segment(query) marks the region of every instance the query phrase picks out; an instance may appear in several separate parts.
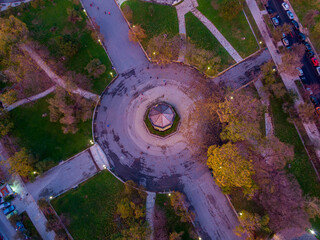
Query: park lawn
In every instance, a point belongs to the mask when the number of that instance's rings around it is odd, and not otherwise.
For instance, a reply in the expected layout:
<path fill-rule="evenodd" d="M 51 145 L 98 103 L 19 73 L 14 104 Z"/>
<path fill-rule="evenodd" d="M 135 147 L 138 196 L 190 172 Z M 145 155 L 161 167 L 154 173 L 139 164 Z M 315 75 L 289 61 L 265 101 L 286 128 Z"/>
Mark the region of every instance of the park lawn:
<path fill-rule="evenodd" d="M 26 211 L 25 211 L 21 213 L 22 221 L 22 222 L 24 226 L 27 230 L 29 234 L 31 240 L 40 240 L 42 239 L 39 234 L 37 230 L 29 217 Z"/>
<path fill-rule="evenodd" d="M 130 7 L 133 13 L 131 24 L 134 25 L 140 24 L 143 29 L 144 29 L 147 36 L 142 42 L 143 47 L 146 48 L 148 41 L 153 37 L 162 34 L 167 34 L 169 38 L 179 34 L 179 29 L 177 13 L 175 8 L 170 6 L 155 4 L 141 1 L 137 0 L 129 0 L 124 2 L 121 6 L 122 10 L 125 5 L 127 5 Z"/>
<path fill-rule="evenodd" d="M 176 215 L 174 210 L 172 206 L 171 208 L 169 196 L 166 194 L 158 194 L 157 193 L 155 202 L 157 206 L 159 206 L 165 213 L 167 222 L 166 226 L 167 226 L 168 233 L 176 232 L 179 233 L 182 231 L 185 233 L 181 236 L 181 240 L 192 240 L 193 238 L 189 235 L 189 230 L 193 230 L 193 225 L 189 223 L 183 222 L 180 221 L 180 217 Z"/>
<path fill-rule="evenodd" d="M 81 10 L 82 21 L 78 22 L 74 24 L 68 21 L 67 8 L 75 8 L 80 9 L 82 5 L 75 5 L 73 1 L 69 0 L 55 0 L 53 5 L 53 1 L 44 1 L 45 3 L 44 7 L 32 8 L 29 3 L 25 4 L 24 7 L 11 10 L 13 11 L 20 12 L 21 16 L 14 14 L 24 22 L 25 22 L 30 32 L 30 36 L 35 40 L 45 46 L 47 46 L 52 56 L 55 56 L 58 60 L 57 51 L 57 46 L 52 39 L 58 36 L 61 36 L 65 34 L 70 34 L 73 38 L 78 40 L 80 44 L 80 47 L 77 53 L 72 57 L 64 62 L 65 67 L 69 70 L 75 71 L 79 73 L 87 75 L 89 77 L 85 69 L 86 66 L 92 59 L 97 58 L 106 66 L 106 72 L 96 79 L 91 78 L 92 86 L 92 90 L 96 93 L 100 94 L 111 80 L 115 74 L 108 56 L 102 46 L 92 38 L 90 33 L 86 28 L 86 23 L 87 17 Z M 109 73 L 113 71 L 113 75 Z"/>
<path fill-rule="evenodd" d="M 94 240 L 109 239 L 112 234 L 116 233 L 118 228 L 114 220 L 114 215 L 121 193 L 124 189 L 124 185 L 110 173 L 107 171 L 103 171 L 79 186 L 76 190 L 71 190 L 57 198 L 51 201 L 51 203 L 58 214 L 59 215 L 63 214 L 65 216 L 70 220 L 70 225 L 67 227 L 74 240 Z"/>
<path fill-rule="evenodd" d="M 293 174 L 296 178 L 300 185 L 304 195 L 314 196 L 320 198 L 320 185 L 317 179 L 316 174 L 310 162 L 307 154 L 304 148 L 303 144 L 295 127 L 293 124 L 288 122 L 289 115 L 286 113 L 284 113 L 282 107 L 283 101 L 279 99 L 273 97 L 270 102 L 271 104 L 272 115 L 275 131 L 275 135 L 283 142 L 293 145 L 295 154 L 294 159 L 291 163 L 290 161 L 291 167 L 287 168 L 287 172 Z M 317 219 L 317 221 L 311 221 L 314 228 L 319 232 L 320 230 L 320 219 Z"/>
<path fill-rule="evenodd" d="M 212 34 L 205 26 L 202 22 L 195 17 L 191 12 L 190 12 L 185 15 L 186 27 L 187 38 L 199 48 L 201 48 L 207 50 L 214 51 L 221 59 L 221 66 L 219 70 L 221 71 L 226 68 L 236 63 L 233 59 L 225 49 Z"/>
<path fill-rule="evenodd" d="M 240 12 L 238 16 L 231 20 L 227 20 L 223 18 L 219 15 L 219 10 L 214 9 L 212 5 L 212 0 L 198 0 L 198 10 L 206 16 L 216 27 L 230 43 L 238 52 L 242 57 L 246 57 L 252 54 L 257 51 L 259 47 L 257 43 L 246 19 L 242 11 Z M 214 0 L 216 6 L 220 7 L 219 6 L 224 0 Z M 241 39 L 245 36 L 245 40 Z"/>
<path fill-rule="evenodd" d="M 26 148 L 40 161 L 53 161 L 57 163 L 62 160 L 65 160 L 83 150 L 89 146 L 89 141 L 92 137 L 91 132 L 91 119 L 85 122 L 81 122 L 78 126 L 79 130 L 76 134 L 63 134 L 60 123 L 49 122 L 49 113 L 47 99 L 51 97 L 51 95 L 48 96 L 38 100 L 34 103 L 30 103 L 19 107 L 9 112 L 14 125 L 12 132 L 17 139 L 20 146 Z M 46 118 L 41 116 L 46 113 Z"/>

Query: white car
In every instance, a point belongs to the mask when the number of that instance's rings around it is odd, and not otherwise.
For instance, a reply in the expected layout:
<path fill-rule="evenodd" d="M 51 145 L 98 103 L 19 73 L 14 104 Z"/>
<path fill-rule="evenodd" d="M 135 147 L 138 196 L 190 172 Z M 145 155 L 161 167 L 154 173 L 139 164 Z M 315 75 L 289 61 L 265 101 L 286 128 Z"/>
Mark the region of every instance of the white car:
<path fill-rule="evenodd" d="M 299 76 L 303 76 L 304 75 L 303 70 L 299 67 L 295 68 L 299 71 Z"/>
<path fill-rule="evenodd" d="M 283 1 L 282 6 L 285 11 L 289 10 L 289 6 L 285 1 L 284 3 Z"/>
<path fill-rule="evenodd" d="M 317 74 L 320 76 L 320 67 L 318 67 L 320 66 L 316 67 Z"/>
<path fill-rule="evenodd" d="M 281 40 L 284 46 L 287 47 L 288 47 L 290 43 L 289 42 L 287 38 L 282 38 Z"/>
<path fill-rule="evenodd" d="M 287 11 L 287 15 L 291 21 L 292 20 L 294 19 L 294 16 L 292 12 L 291 11 Z"/>

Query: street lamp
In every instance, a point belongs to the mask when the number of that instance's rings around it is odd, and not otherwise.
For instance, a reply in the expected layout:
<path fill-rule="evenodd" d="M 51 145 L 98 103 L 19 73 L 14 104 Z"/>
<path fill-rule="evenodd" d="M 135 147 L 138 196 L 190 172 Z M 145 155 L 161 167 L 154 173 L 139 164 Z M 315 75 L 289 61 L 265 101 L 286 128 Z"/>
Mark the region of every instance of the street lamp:
<path fill-rule="evenodd" d="M 313 235 L 317 234 L 316 233 L 313 229 L 310 229 L 310 233 Z"/>
<path fill-rule="evenodd" d="M 53 199 L 53 196 L 50 196 L 49 198 L 50 200 Z"/>

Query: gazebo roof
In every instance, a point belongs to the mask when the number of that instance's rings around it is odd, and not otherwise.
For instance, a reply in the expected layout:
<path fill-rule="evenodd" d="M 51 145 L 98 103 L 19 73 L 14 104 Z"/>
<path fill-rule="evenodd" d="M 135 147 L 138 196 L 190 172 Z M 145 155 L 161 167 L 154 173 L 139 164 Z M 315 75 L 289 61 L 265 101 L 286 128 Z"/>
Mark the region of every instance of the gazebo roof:
<path fill-rule="evenodd" d="M 174 121 L 175 114 L 172 108 L 167 104 L 163 103 L 159 103 L 151 108 L 149 112 L 149 118 L 152 124 L 160 128 L 164 128 L 168 126 L 173 124 L 173 119 Z"/>

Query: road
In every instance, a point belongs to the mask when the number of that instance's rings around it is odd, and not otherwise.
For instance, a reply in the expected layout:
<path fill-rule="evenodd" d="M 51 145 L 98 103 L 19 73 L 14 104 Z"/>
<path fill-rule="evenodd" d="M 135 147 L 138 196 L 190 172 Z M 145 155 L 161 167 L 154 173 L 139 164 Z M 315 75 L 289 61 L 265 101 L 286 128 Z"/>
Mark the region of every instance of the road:
<path fill-rule="evenodd" d="M 312 84 L 316 84 L 320 86 L 320 78 L 317 73 L 311 62 L 310 58 L 305 54 L 302 60 L 303 65 L 302 69 L 306 78 L 305 84 L 305 88 Z M 290 20 L 287 15 L 286 12 L 281 5 L 283 1 L 281 0 L 269 0 L 268 5 L 270 9 L 271 9 L 279 15 L 280 21 L 280 25 L 286 23 L 290 24 Z M 290 46 L 294 43 L 298 43 L 299 42 L 297 36 L 297 34 L 292 31 L 293 39 L 289 37 Z M 319 93 L 315 95 L 319 98 L 320 98 L 320 91 Z"/>

